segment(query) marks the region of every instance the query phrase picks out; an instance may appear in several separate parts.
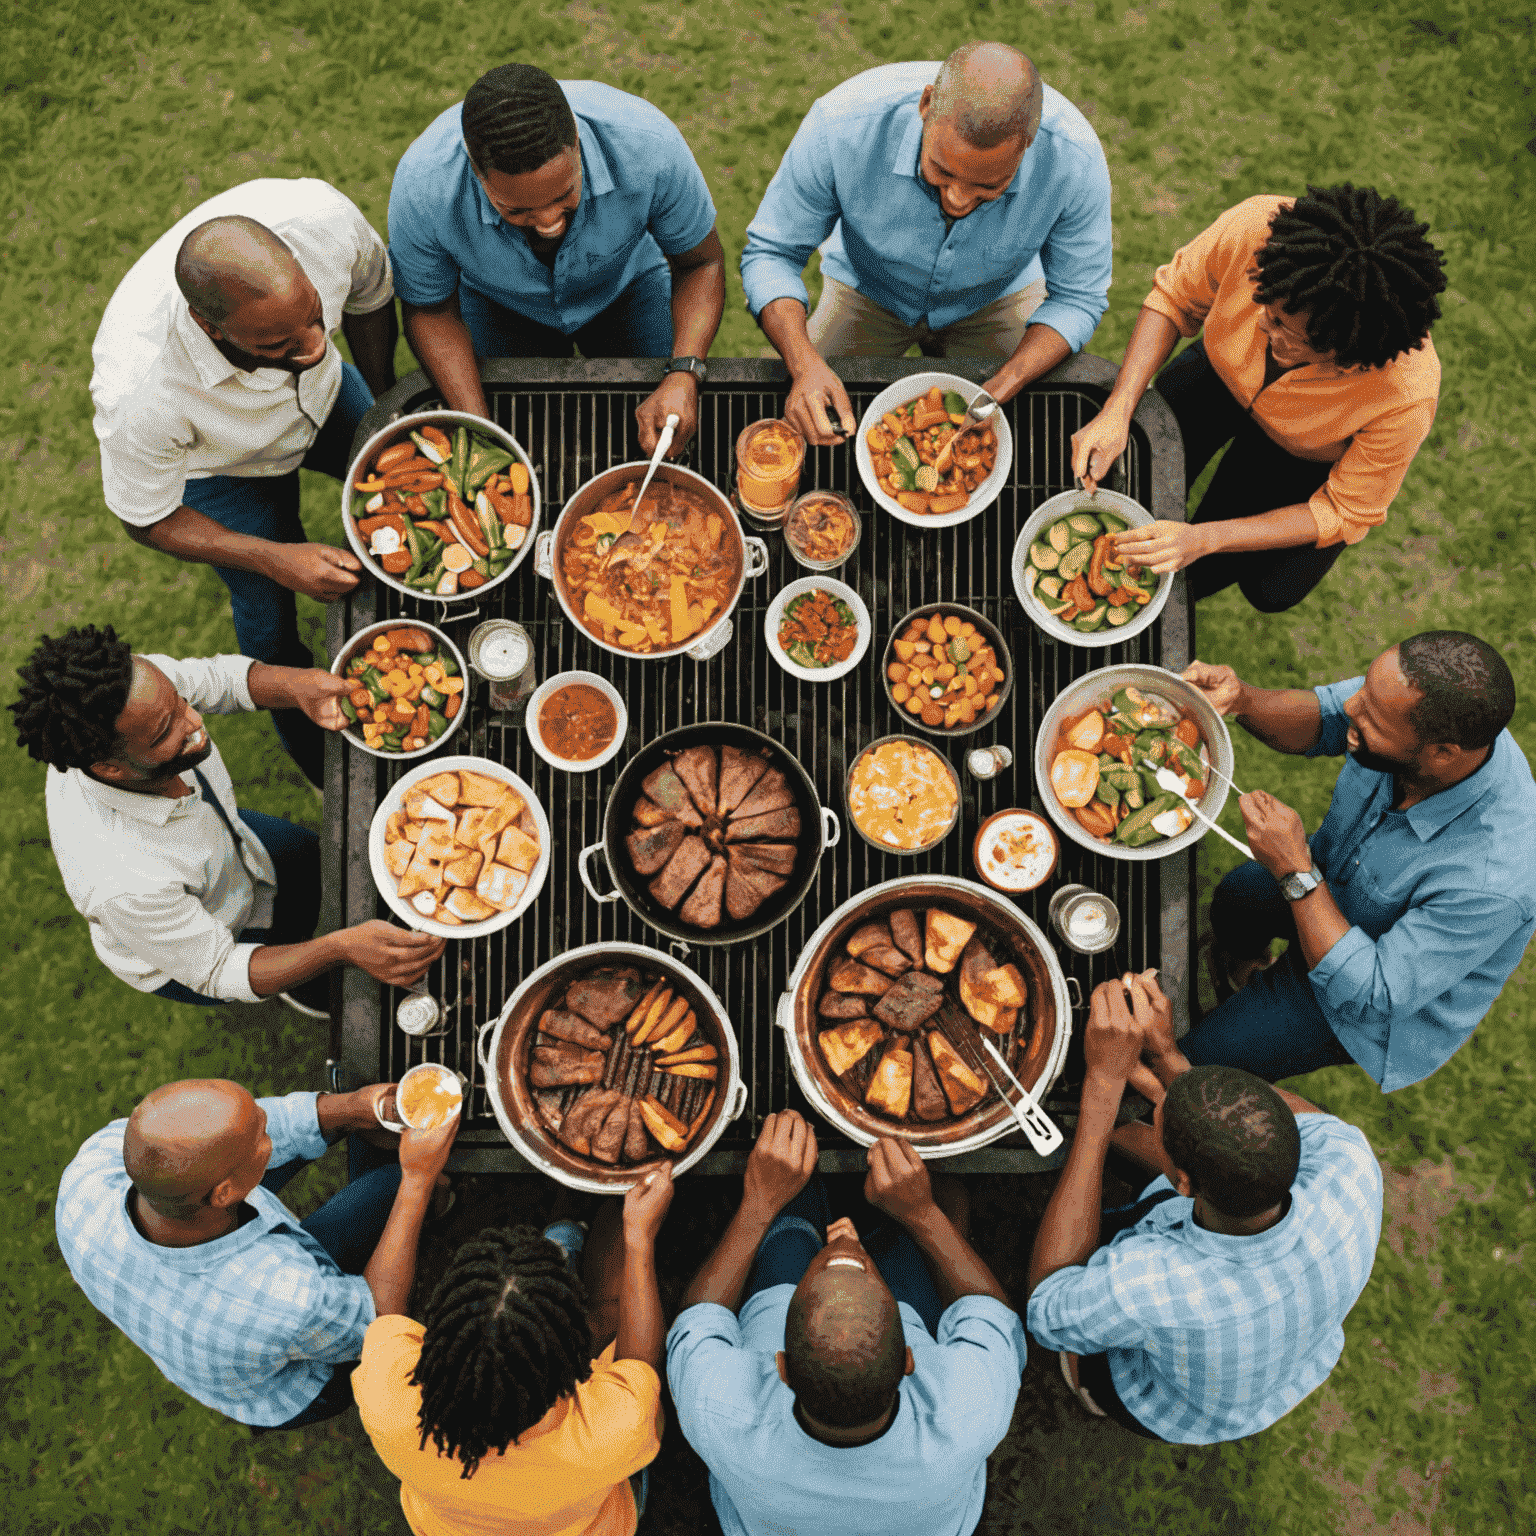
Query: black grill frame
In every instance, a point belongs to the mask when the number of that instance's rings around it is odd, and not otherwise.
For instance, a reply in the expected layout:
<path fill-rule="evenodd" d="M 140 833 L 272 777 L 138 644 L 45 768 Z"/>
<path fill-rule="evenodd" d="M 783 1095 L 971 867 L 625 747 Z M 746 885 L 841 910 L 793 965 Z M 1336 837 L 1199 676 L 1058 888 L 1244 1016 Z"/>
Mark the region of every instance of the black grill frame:
<path fill-rule="evenodd" d="M 804 572 L 775 533 L 761 534 L 770 550 L 769 572 L 745 584 L 731 642 L 712 660 L 634 661 L 605 652 L 567 619 L 531 557 L 481 602 L 440 605 L 369 582 L 327 611 L 327 650 L 334 657 L 350 635 L 379 618 L 421 619 L 446 629 L 463 649 L 471 628 L 488 617 L 514 617 L 533 636 L 540 680 L 572 667 L 600 672 L 625 694 L 630 714 L 625 749 L 606 767 L 581 776 L 554 772 L 535 755 L 522 734 L 487 713 L 487 685 L 472 677 L 465 720 L 445 752 L 483 754 L 510 766 L 539 793 L 557 837 L 548 882 L 529 912 L 499 935 L 449 946 L 426 983 L 449 1006 L 450 1033 L 413 1041 L 392 1026 L 401 994 L 350 968 L 334 981 L 332 1054 L 345 1085 L 391 1080 L 420 1060 L 444 1060 L 470 1079 L 468 1110 L 450 1166 L 470 1172 L 527 1171 L 494 1119 L 475 1052 L 476 1026 L 495 1017 L 520 980 L 548 958 L 581 944 L 619 940 L 669 947 L 624 904 L 594 905 L 576 876 L 576 853 L 601 839 L 607 797 L 628 757 L 661 732 L 696 720 L 735 719 L 770 734 L 798 757 L 844 827 L 799 909 L 748 947 L 692 949 L 685 959 L 717 993 L 737 1026 L 748 1105 L 697 1171 L 738 1172 L 766 1114 L 788 1104 L 810 1113 L 794 1082 L 773 1010 L 804 945 L 821 921 L 852 894 L 894 877 L 930 872 L 975 879 L 970 847 L 980 821 L 1002 806 L 1035 804 L 1032 751 L 1036 724 L 1064 685 L 1098 666 L 1140 660 L 1181 670 L 1193 654 L 1193 614 L 1181 574 L 1159 621 L 1131 642 L 1092 650 L 1056 645 L 1030 622 L 1014 594 L 1008 567 L 1019 526 L 1043 500 L 1071 487 L 1069 436 L 1100 408 L 1117 371 L 1101 358 L 1079 354 L 1005 406 L 1015 439 L 1015 468 L 996 504 L 956 529 L 912 529 L 872 507 L 848 446 L 810 450 L 802 486 L 848 491 L 865 518 L 855 557 L 832 575 L 855 586 L 871 611 L 875 632 L 867 659 L 844 680 L 803 684 L 780 669 L 768 652 L 762 624 L 773 595 Z M 847 767 L 864 743 L 902 728 L 884 693 L 879 663 L 893 627 L 910 608 L 943 599 L 978 608 L 1004 631 L 1017 668 L 1015 688 L 996 725 L 949 741 L 927 737 L 962 774 L 962 824 L 934 851 L 912 859 L 878 853 L 848 825 L 842 787 Z M 610 464 L 640 458 L 633 412 L 660 376 L 652 360 L 495 360 L 482 365 L 489 408 L 536 464 L 545 500 L 541 528 L 550 529 L 569 495 Z M 1083 990 L 1127 968 L 1157 965 L 1180 1013 L 1192 970 L 1193 857 L 1184 853 L 1150 864 L 1094 856 L 1063 839 L 1058 875 L 1019 904 L 1044 930 L 1050 891 L 1076 880 L 1110 894 L 1122 911 L 1121 939 L 1107 955 L 1088 959 L 1056 946 L 1065 970 Z M 368 827 L 382 791 L 405 770 L 332 739 L 326 744 L 323 928 L 391 915 L 374 888 L 367 857 Z M 718 359 L 701 396 L 699 433 L 685 461 L 730 494 L 735 437 L 750 420 L 780 415 L 788 384 L 778 361 Z M 1150 391 L 1136 413 L 1122 489 L 1162 519 L 1183 520 L 1183 450 L 1170 409 Z M 991 370 L 983 361 L 835 359 L 857 412 L 894 380 L 937 366 L 982 382 Z M 353 451 L 395 416 L 440 405 L 429 379 L 418 371 L 387 393 L 360 423 Z M 1048 1166 L 1016 1135 L 945 1164 L 956 1171 L 1037 1171 Z M 1014 767 L 983 785 L 964 773 L 966 750 L 997 741 L 1012 747 Z M 861 1170 L 863 1150 L 824 1122 L 817 1125 L 823 1171 Z M 1051 1102 L 1067 1108 L 1082 1057 L 1076 1045 Z"/>

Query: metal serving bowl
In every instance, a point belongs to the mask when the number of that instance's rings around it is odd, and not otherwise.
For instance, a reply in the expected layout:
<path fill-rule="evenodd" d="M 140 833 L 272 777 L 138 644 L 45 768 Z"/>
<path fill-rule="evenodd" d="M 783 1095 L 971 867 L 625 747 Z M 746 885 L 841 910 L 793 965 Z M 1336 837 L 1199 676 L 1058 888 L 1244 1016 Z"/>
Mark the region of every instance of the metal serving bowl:
<path fill-rule="evenodd" d="M 425 622 L 397 619 L 378 622 L 359 630 L 345 642 L 329 669 L 333 675 L 342 676 L 346 665 L 360 650 L 369 647 L 376 636 L 395 630 L 410 628 L 424 630 L 441 649 L 445 649 L 459 667 L 459 674 L 468 688 L 467 662 L 461 651 L 444 632 Z M 352 746 L 361 752 L 391 761 L 411 761 L 426 757 L 442 748 L 454 734 L 467 714 L 461 693 L 460 707 L 448 721 L 446 729 L 438 739 L 412 751 L 389 752 L 370 746 L 364 741 L 360 726 L 349 725 L 339 734 Z"/>

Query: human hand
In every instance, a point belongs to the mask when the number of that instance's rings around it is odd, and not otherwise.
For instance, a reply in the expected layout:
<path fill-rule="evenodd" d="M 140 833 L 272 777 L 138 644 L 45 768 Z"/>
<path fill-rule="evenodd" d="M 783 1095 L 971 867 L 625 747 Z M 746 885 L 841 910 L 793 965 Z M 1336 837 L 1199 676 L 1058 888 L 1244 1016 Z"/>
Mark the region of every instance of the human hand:
<path fill-rule="evenodd" d="M 1310 871 L 1312 859 L 1302 819 L 1297 812 L 1265 791 L 1256 791 L 1239 797 L 1238 803 L 1254 858 L 1278 880 L 1292 873 L 1304 873 Z"/>
<path fill-rule="evenodd" d="M 1086 491 L 1091 495 L 1110 473 L 1127 446 L 1129 437 L 1129 421 L 1111 406 L 1107 406 L 1098 415 L 1073 434 L 1071 440 L 1073 474 L 1082 479 Z"/>
<path fill-rule="evenodd" d="M 743 1204 L 753 1206 L 759 1214 L 770 1220 L 806 1186 L 816 1169 L 818 1150 L 814 1130 L 797 1111 L 791 1109 L 770 1114 L 750 1155 L 745 1174 Z"/>
<path fill-rule="evenodd" d="M 834 1220 L 826 1230 L 826 1243 L 830 1244 L 842 1239 L 847 1239 L 860 1244 L 860 1239 L 852 1219 L 844 1215 Z"/>
<path fill-rule="evenodd" d="M 1084 1086 L 1085 1096 L 1094 1081 L 1121 1090 L 1140 1057 L 1143 1042 L 1142 1031 L 1132 1013 L 1123 981 L 1118 979 L 1102 983 L 1093 990 L 1084 1038 L 1084 1051 L 1087 1070 Z"/>
<path fill-rule="evenodd" d="M 1148 525 L 1130 528 L 1115 536 L 1114 550 L 1116 559 L 1139 565 L 1159 575 L 1171 574 L 1190 565 L 1210 551 L 1206 526 L 1160 519 Z"/>
<path fill-rule="evenodd" d="M 871 1206 L 909 1227 L 930 1213 L 935 1206 L 929 1173 L 926 1166 L 908 1141 L 888 1137 L 879 1139 L 868 1151 L 868 1172 L 864 1188 L 865 1199 Z"/>
<path fill-rule="evenodd" d="M 1196 659 L 1181 674 L 1183 680 L 1193 685 L 1217 714 L 1224 716 L 1238 711 L 1245 686 L 1231 666 L 1207 664 Z"/>
<path fill-rule="evenodd" d="M 784 409 L 784 419 L 816 446 L 836 445 L 857 430 L 857 421 L 848 395 L 841 381 L 824 360 L 818 356 L 795 376 Z"/>
<path fill-rule="evenodd" d="M 354 690 L 356 684 L 323 669 L 297 670 L 290 685 L 295 704 L 311 720 L 323 729 L 335 731 L 345 729 L 350 723 L 341 708 L 340 701 Z"/>
<path fill-rule="evenodd" d="M 1141 1034 L 1143 1052 L 1155 1060 L 1178 1052 L 1173 1031 L 1171 1003 L 1158 985 L 1156 969 L 1140 973 L 1128 972 L 1121 980 L 1130 996 L 1132 1013 Z"/>
<path fill-rule="evenodd" d="M 679 418 L 666 459 L 675 459 L 684 449 L 697 427 L 699 386 L 693 375 L 681 372 L 668 373 L 654 392 L 637 406 L 635 413 L 641 450 L 648 457 L 653 453 L 666 423 L 667 416 L 673 414 Z"/>
<path fill-rule="evenodd" d="M 362 969 L 376 980 L 398 987 L 411 986 L 424 975 L 429 965 L 444 952 L 446 939 L 397 927 L 385 921 L 374 919 L 341 931 L 337 936 L 342 942 L 344 962 Z"/>
<path fill-rule="evenodd" d="M 463 1116 L 462 1111 L 453 1115 L 445 1125 L 432 1130 L 406 1129 L 401 1136 L 399 1157 L 402 1179 L 425 1185 L 430 1190 L 445 1167 Z"/>
<path fill-rule="evenodd" d="M 282 586 L 324 602 L 335 600 L 352 591 L 358 584 L 361 562 L 349 551 L 328 545 L 313 543 L 273 544 L 265 573 Z"/>
<path fill-rule="evenodd" d="M 660 1165 L 643 1176 L 626 1193 L 623 1204 L 623 1230 L 626 1243 L 653 1247 L 672 1200 L 674 1191 L 671 1161 L 663 1161 Z"/>

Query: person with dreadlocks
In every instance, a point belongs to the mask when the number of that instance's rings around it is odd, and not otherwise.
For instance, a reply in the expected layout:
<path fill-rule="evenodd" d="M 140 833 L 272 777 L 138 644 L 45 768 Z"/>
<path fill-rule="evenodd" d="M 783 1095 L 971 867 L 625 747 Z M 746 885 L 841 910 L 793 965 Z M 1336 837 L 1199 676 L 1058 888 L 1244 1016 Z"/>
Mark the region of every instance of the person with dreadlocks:
<path fill-rule="evenodd" d="M 663 1421 L 660 1380 L 665 1331 L 654 1261 L 655 1242 L 673 1195 L 670 1165 L 663 1165 L 634 1184 L 623 1199 L 603 1202 L 583 1252 L 581 1228 L 564 1221 L 540 1234 L 530 1226 L 486 1230 L 456 1252 L 426 1307 L 424 1324 L 402 1315 L 381 1316 L 369 1327 L 353 1386 L 364 1426 L 382 1460 L 401 1481 L 401 1508 L 417 1536 L 633 1536 L 644 1497 L 644 1470 L 659 1452 Z M 574 1271 L 579 1254 L 586 1280 Z"/>
<path fill-rule="evenodd" d="M 1343 1323 L 1370 1276 L 1382 1222 L 1382 1171 L 1362 1131 L 1245 1071 L 1219 1066 L 1190 1067 L 1173 1041 L 1171 1008 L 1151 971 L 1100 984 L 1093 993 L 1084 1039 L 1086 1073 L 1069 1157 L 1037 1230 L 1028 1272 L 1027 1328 L 1038 1344 L 1058 1351 L 1064 1377 L 1084 1408 L 1146 1438 L 1182 1444 L 1212 1444 L 1256 1434 L 1280 1419 L 1326 1380 L 1344 1349 Z M 1131 1206 L 1102 1213 L 1103 1171 L 1110 1145 L 1156 1176 Z M 1127 1077 L 1147 1054 L 1155 1104 L 1152 1122 L 1114 1128 Z"/>
<path fill-rule="evenodd" d="M 228 771 L 202 716 L 265 709 L 300 712 L 320 730 L 339 730 L 346 724 L 338 703 L 348 685 L 324 669 L 271 666 L 242 656 L 176 660 L 164 655 L 136 655 L 111 627 L 84 626 L 42 639 L 19 671 L 22 692 L 11 705 L 19 745 L 47 767 L 45 794 L 50 840 L 69 897 L 86 921 L 98 959 L 134 990 L 182 1003 L 259 1002 L 274 994 L 316 1016 L 326 1016 L 329 996 L 325 973 L 340 964 L 355 965 L 387 985 L 411 986 L 443 951 L 445 941 L 374 920 L 314 939 L 320 904 L 320 855 L 317 834 L 283 819 L 239 808 Z"/>
<path fill-rule="evenodd" d="M 1231 208 L 1157 270 L 1106 405 L 1072 439 L 1073 468 L 1090 494 L 1109 477 L 1127 444 L 1132 414 L 1150 382 L 1173 410 L 1183 439 L 1186 485 L 1193 486 L 1219 450 L 1230 443 L 1190 522 L 1159 521 L 1119 536 L 1115 553 L 1163 575 L 1187 568 L 1196 601 L 1235 583 L 1259 612 L 1285 612 L 1319 583 L 1343 550 L 1382 522 L 1435 418 L 1441 368 L 1429 335 L 1445 285 L 1441 253 L 1425 238 L 1428 226 L 1394 198 L 1345 183 L 1296 197 L 1255 196 Z M 1201 337 L 1163 369 L 1179 339 Z"/>
<path fill-rule="evenodd" d="M 389 206 L 390 246 L 409 344 L 450 408 L 488 416 L 479 361 L 505 357 L 629 357 L 666 360 L 660 384 L 635 410 L 640 450 L 651 453 L 670 413 L 681 418 L 668 456 L 677 457 L 695 431 L 706 359 L 724 312 L 724 259 L 707 184 L 681 132 L 660 110 L 638 97 L 594 81 L 558 81 L 532 64 L 508 63 L 489 70 L 410 145 L 395 171 Z"/>
<path fill-rule="evenodd" d="M 1211 974 L 1220 1005 L 1182 1040 L 1190 1062 L 1236 1065 L 1271 1081 L 1335 1064 L 1357 1063 L 1387 1092 L 1419 1082 L 1445 1064 L 1486 1016 L 1536 931 L 1536 860 L 1530 856 L 1536 792 L 1530 764 L 1508 729 L 1517 702 L 1510 668 L 1493 645 L 1462 631 L 1429 631 L 1409 637 L 1378 655 L 1364 676 L 1307 690 L 1257 688 L 1228 668 L 1196 661 L 1184 674 L 1220 713 L 1231 713 L 1250 735 L 1281 753 L 1345 757 L 1327 814 L 1309 841 L 1299 814 L 1262 790 L 1238 800 L 1254 857 L 1222 880 L 1211 902 Z M 1286 954 L 1271 964 L 1271 943 L 1287 940 Z"/>

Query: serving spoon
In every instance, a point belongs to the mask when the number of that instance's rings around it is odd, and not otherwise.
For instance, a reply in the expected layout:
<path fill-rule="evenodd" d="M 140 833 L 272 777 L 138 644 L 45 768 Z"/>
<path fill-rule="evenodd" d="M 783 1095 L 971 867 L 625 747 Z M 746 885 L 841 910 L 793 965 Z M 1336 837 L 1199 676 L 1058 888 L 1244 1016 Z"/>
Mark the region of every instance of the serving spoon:
<path fill-rule="evenodd" d="M 650 460 L 648 469 L 635 500 L 634 508 L 637 512 L 642 499 L 662 459 L 673 440 L 675 429 L 681 420 L 677 413 L 669 413 Z"/>
<path fill-rule="evenodd" d="M 1231 845 L 1246 855 L 1251 861 L 1254 857 L 1251 847 L 1229 833 L 1196 806 L 1184 791 L 1184 780 L 1170 768 L 1157 766 L 1150 758 L 1143 757 L 1142 761 L 1146 767 L 1154 769 L 1156 781 L 1162 789 L 1178 795 L 1197 818 Z"/>
<path fill-rule="evenodd" d="M 985 389 L 981 389 L 973 398 L 960 424 L 942 446 L 934 462 L 935 469 L 942 473 L 947 468 L 956 443 L 965 432 L 988 421 L 998 408 L 998 402 Z"/>

